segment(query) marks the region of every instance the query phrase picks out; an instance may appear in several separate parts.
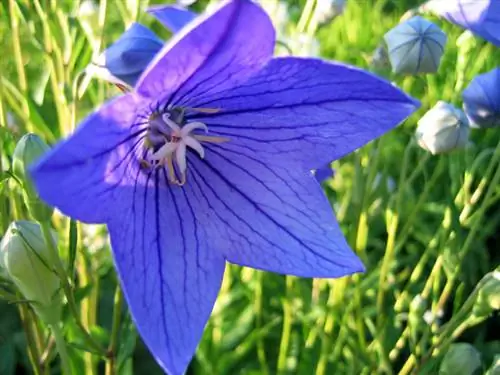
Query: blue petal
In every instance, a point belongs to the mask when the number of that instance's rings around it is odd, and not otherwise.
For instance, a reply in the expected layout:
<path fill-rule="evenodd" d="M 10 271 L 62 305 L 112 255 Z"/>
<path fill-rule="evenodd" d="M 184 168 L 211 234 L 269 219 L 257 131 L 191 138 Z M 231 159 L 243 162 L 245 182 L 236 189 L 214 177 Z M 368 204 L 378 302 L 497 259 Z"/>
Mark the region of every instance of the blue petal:
<path fill-rule="evenodd" d="M 291 162 L 298 163 L 308 170 L 316 169 L 353 151 L 395 127 L 419 107 L 416 102 L 394 86 L 364 71 L 338 64 L 327 63 L 320 60 L 295 58 L 279 58 L 273 60 L 258 74 L 239 87 L 204 101 L 194 101 L 187 106 L 198 107 L 220 108 L 220 112 L 209 116 L 200 114 L 191 117 L 207 124 L 211 132 L 227 137 L 254 153 L 256 157 L 286 155 Z"/>
<path fill-rule="evenodd" d="M 217 296 L 223 275 L 225 264 L 223 257 L 213 247 L 209 248 L 208 234 L 211 227 L 203 211 L 204 202 L 198 203 L 188 187 L 184 188 L 165 186 L 164 170 L 157 170 L 148 176 L 151 187 L 145 188 L 139 183 L 126 191 L 122 188 L 122 196 L 127 198 L 128 208 L 108 223 L 115 263 L 130 310 L 141 336 L 160 365 L 171 375 L 179 375 L 183 374 L 195 351 Z"/>
<path fill-rule="evenodd" d="M 32 168 L 32 177 L 41 198 L 49 204 L 58 208 L 65 214 L 85 222 L 96 223 L 103 223 L 118 210 L 123 203 L 119 195 L 119 187 L 130 185 L 134 182 L 138 169 L 136 150 L 139 136 L 143 131 L 139 126 L 130 126 L 138 121 L 136 110 L 138 99 L 131 95 L 125 95 L 107 104 L 86 119 L 72 136 L 60 143 Z"/>
<path fill-rule="evenodd" d="M 164 43 L 150 30 L 141 24 L 135 23 L 121 35 L 120 38 L 104 51 L 104 61 L 105 67 L 111 74 L 127 84 L 133 86 L 143 71 L 153 59 L 156 54 L 160 51 Z"/>
<path fill-rule="evenodd" d="M 310 172 L 301 170 L 289 162 L 286 157 L 262 158 L 244 146 L 235 142 L 230 142 L 223 144 L 207 144 L 204 161 L 193 157 L 189 164 L 188 184 L 193 191 L 196 201 L 204 201 L 208 207 L 209 221 L 215 228 L 211 230 L 213 243 L 225 256 L 230 262 L 263 270 L 306 277 L 339 277 L 364 270 L 362 263 L 351 251 L 334 217 L 331 207 L 320 186 Z"/>
<path fill-rule="evenodd" d="M 468 30 L 496 45 L 500 47 L 500 2 L 497 0 L 445 0 L 433 0 L 426 6 L 451 22 Z"/>
<path fill-rule="evenodd" d="M 476 76 L 466 89 L 463 92 L 464 109 L 467 115 L 474 125 L 480 127 L 491 127 L 500 126 L 500 68 L 496 68 L 489 72 Z"/>
<path fill-rule="evenodd" d="M 161 6 L 151 7 L 147 9 L 148 13 L 152 14 L 154 16 L 167 28 L 173 33 L 177 32 L 185 26 L 195 18 L 197 17 L 197 14 L 186 9 L 175 5 L 169 5 L 165 6 Z"/>
<path fill-rule="evenodd" d="M 190 98 L 200 97 L 223 91 L 234 87 L 259 70 L 272 56 L 275 42 L 273 26 L 268 16 L 258 5 L 248 0 L 237 0 L 223 3 L 211 14 L 199 17 L 180 33 L 176 34 L 157 56 L 137 84 L 137 91 L 147 97 L 168 104 L 183 105 Z"/>

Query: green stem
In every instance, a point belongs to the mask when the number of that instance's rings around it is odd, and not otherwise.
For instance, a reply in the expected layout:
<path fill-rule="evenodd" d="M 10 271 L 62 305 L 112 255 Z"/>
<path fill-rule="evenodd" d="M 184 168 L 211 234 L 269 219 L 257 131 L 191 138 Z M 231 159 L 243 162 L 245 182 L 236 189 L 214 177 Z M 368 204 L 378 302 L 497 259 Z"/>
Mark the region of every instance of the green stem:
<path fill-rule="evenodd" d="M 75 320 L 75 322 L 82 333 L 85 341 L 93 350 L 105 356 L 106 352 L 90 335 L 82 323 L 80 319 L 72 291 L 71 285 L 69 284 L 67 275 L 59 255 L 58 250 L 53 240 L 49 221 L 40 221 L 39 223 L 42 229 L 43 236 L 51 257 L 53 260 L 56 272 L 60 278 L 65 296 L 67 300 L 69 309 Z"/>
<path fill-rule="evenodd" d="M 113 375 L 118 373 L 116 367 L 116 355 L 118 340 L 120 329 L 123 301 L 123 294 L 121 290 L 119 285 L 117 285 L 115 293 L 114 302 L 114 308 L 113 312 L 112 325 L 111 336 L 109 345 L 108 350 L 108 360 L 106 361 L 105 374 L 108 375 Z"/>
<path fill-rule="evenodd" d="M 256 326 L 257 330 L 262 330 L 263 301 L 263 272 L 257 272 L 257 277 L 255 291 L 255 299 L 254 304 L 256 319 Z M 269 369 L 267 365 L 266 355 L 263 335 L 259 335 L 257 343 L 257 352 L 258 358 L 260 365 L 262 374 L 266 375 L 269 374 Z"/>
<path fill-rule="evenodd" d="M 21 303 L 19 306 L 19 311 L 22 325 L 25 332 L 26 336 L 28 351 L 28 355 L 35 375 L 42 375 L 42 370 L 40 364 L 40 354 L 38 351 L 36 344 L 36 340 L 34 336 L 33 328 L 31 323 L 31 319 L 30 312 L 26 304 Z"/>
<path fill-rule="evenodd" d="M 286 297 L 283 303 L 283 328 L 281 338 L 278 360 L 277 371 L 278 374 L 284 374 L 286 371 L 286 363 L 288 355 L 288 351 L 290 342 L 291 331 L 292 325 L 292 307 L 291 303 L 294 280 L 293 276 L 286 276 Z"/>
<path fill-rule="evenodd" d="M 55 323 L 50 326 L 54 337 L 61 362 L 62 369 L 63 374 L 68 375 L 72 375 L 71 369 L 70 362 L 65 341 L 59 323 Z"/>
<path fill-rule="evenodd" d="M 301 33 L 305 31 L 309 20 L 315 7 L 314 8 L 316 0 L 307 0 L 307 1 L 303 10 L 297 26 L 297 29 L 299 33 Z"/>

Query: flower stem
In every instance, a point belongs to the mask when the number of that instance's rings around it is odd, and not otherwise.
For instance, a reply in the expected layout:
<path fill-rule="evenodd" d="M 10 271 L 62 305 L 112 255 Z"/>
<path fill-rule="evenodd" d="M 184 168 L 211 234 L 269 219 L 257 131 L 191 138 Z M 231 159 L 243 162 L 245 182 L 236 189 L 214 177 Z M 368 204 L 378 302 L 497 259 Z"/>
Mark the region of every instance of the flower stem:
<path fill-rule="evenodd" d="M 291 303 L 294 280 L 293 276 L 286 276 L 286 298 L 283 302 L 283 328 L 281 338 L 278 360 L 277 371 L 278 374 L 284 374 L 286 371 L 286 363 L 288 355 L 288 351 L 290 342 L 291 329 L 292 325 L 292 308 Z"/>
<path fill-rule="evenodd" d="M 63 374 L 68 375 L 72 375 L 70 363 L 65 341 L 59 323 L 55 323 L 50 326 L 54 337 L 61 362 L 62 369 Z"/>
<path fill-rule="evenodd" d="M 118 284 L 115 291 L 114 302 L 114 306 L 112 322 L 112 327 L 110 341 L 108 348 L 108 358 L 106 362 L 105 373 L 107 375 L 112 375 L 117 374 L 116 361 L 116 353 L 120 329 L 123 301 L 123 294 Z"/>
<path fill-rule="evenodd" d="M 67 300 L 70 312 L 73 316 L 78 327 L 82 333 L 85 341 L 93 350 L 105 356 L 106 352 L 104 350 L 90 335 L 80 320 L 76 305 L 72 291 L 71 285 L 69 284 L 67 275 L 61 260 L 56 246 L 52 237 L 50 225 L 50 221 L 40 221 L 39 223 L 42 229 L 43 236 L 54 263 L 56 272 L 60 278 L 63 290 Z"/>
<path fill-rule="evenodd" d="M 42 371 L 39 360 L 40 356 L 36 344 L 35 336 L 31 322 L 31 315 L 29 310 L 26 304 L 20 303 L 19 306 L 19 311 L 21 320 L 26 336 L 28 351 L 28 356 L 32 365 L 34 375 L 41 375 Z"/>
<path fill-rule="evenodd" d="M 258 330 L 262 330 L 263 295 L 263 272 L 257 272 L 256 279 L 257 277 L 257 281 L 255 289 L 255 299 L 254 304 L 256 319 L 256 327 Z M 261 336 L 260 334 L 257 343 L 257 354 L 261 369 L 262 375 L 269 375 L 269 370 L 267 364 L 266 356 L 265 347 L 262 334 Z"/>

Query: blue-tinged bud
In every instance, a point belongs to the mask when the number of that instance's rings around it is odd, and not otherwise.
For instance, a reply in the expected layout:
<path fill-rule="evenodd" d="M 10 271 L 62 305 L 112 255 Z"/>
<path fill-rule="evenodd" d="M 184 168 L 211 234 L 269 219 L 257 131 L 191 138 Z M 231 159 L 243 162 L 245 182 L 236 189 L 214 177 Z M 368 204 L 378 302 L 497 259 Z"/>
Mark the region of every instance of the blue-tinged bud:
<path fill-rule="evenodd" d="M 25 202 L 33 218 L 39 221 L 45 221 L 50 219 L 53 212 L 53 208 L 47 205 L 39 198 L 29 174 L 29 167 L 50 149 L 47 145 L 37 134 L 26 134 L 20 139 L 15 148 L 13 155 L 13 174 L 22 182 L 23 186 Z"/>
<path fill-rule="evenodd" d="M 500 68 L 496 68 L 489 72 L 475 77 L 463 93 L 464 110 L 471 122 L 472 126 L 486 128 L 500 126 Z"/>
<path fill-rule="evenodd" d="M 496 355 L 491 366 L 487 371 L 485 374 L 486 375 L 500 375 L 500 355 Z"/>
<path fill-rule="evenodd" d="M 45 244 L 40 226 L 36 223 L 25 221 L 12 222 L 0 243 L 0 264 L 7 272 L 8 276 L 17 287 L 25 299 L 29 301 L 41 319 L 49 325 L 59 321 L 61 314 L 61 305 L 60 280 L 51 267 L 53 261 Z"/>
<path fill-rule="evenodd" d="M 495 311 L 500 309 L 500 267 L 498 269 L 488 273 L 484 276 L 478 284 L 477 297 L 473 309 L 473 316 L 480 318 L 486 318 Z"/>
<path fill-rule="evenodd" d="M 161 49 L 164 43 L 150 30 L 146 27 L 138 23 L 134 23 L 109 47 L 87 68 L 88 72 L 100 78 L 114 83 L 123 84 L 134 86 L 139 77 L 154 57 Z"/>
<path fill-rule="evenodd" d="M 467 146 L 470 129 L 467 118 L 461 110 L 443 101 L 440 101 L 419 120 L 416 135 L 417 141 L 420 146 L 433 154 L 439 154 Z"/>
<path fill-rule="evenodd" d="M 431 22 L 419 16 L 416 16 L 395 27 L 385 34 L 384 38 L 388 47 L 388 52 L 393 72 L 405 74 L 433 73 L 437 71 L 443 54 L 447 39 L 446 34 L 437 26 Z"/>
<path fill-rule="evenodd" d="M 326 24 L 332 21 L 343 13 L 345 9 L 346 4 L 346 0 L 317 0 L 316 8 L 315 13 L 316 11 L 316 16 L 319 24 Z"/>
<path fill-rule="evenodd" d="M 439 375 L 480 375 L 482 367 L 481 355 L 475 348 L 475 347 L 467 343 L 457 343 L 451 345 L 442 362 L 439 369 Z"/>

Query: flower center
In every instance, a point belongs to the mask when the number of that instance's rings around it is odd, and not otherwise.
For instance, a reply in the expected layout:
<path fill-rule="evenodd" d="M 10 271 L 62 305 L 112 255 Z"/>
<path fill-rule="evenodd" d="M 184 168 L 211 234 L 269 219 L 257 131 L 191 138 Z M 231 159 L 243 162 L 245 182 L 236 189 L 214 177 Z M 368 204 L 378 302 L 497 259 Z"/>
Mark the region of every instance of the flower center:
<path fill-rule="evenodd" d="M 166 167 L 168 174 L 168 179 L 170 183 L 182 186 L 186 183 L 187 161 L 188 151 L 194 151 L 202 160 L 205 156 L 205 152 L 201 142 L 218 143 L 228 142 L 228 138 L 213 136 L 207 136 L 208 128 L 204 123 L 195 121 L 191 122 L 185 120 L 184 115 L 187 108 L 174 108 L 161 114 L 156 113 L 151 115 L 148 120 L 148 130 L 145 142 L 145 147 L 147 152 L 145 158 L 139 161 L 144 168 L 159 168 Z M 188 110 L 205 113 L 214 113 L 218 111 L 214 109 L 196 108 L 191 108 Z M 206 134 L 199 134 L 201 130 Z"/>

